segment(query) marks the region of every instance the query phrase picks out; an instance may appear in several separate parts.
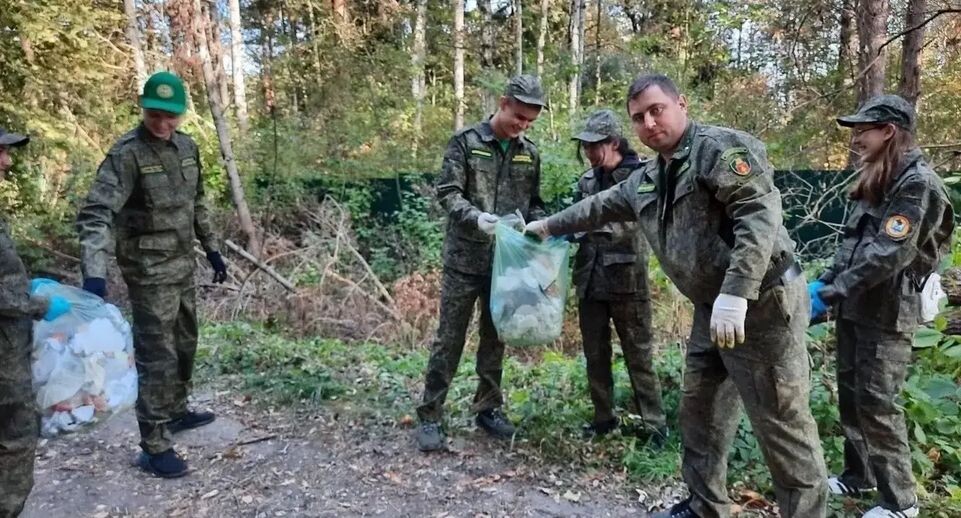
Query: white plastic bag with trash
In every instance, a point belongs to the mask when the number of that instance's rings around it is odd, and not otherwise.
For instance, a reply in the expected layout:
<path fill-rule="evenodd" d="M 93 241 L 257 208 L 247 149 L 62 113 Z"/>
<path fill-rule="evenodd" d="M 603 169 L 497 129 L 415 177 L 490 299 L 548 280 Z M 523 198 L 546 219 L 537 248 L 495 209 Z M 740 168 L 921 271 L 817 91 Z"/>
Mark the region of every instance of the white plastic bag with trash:
<path fill-rule="evenodd" d="M 947 295 L 944 291 L 941 282 L 941 276 L 937 273 L 932 273 L 927 279 L 921 291 L 921 323 L 927 323 L 933 321 L 940 311 L 941 301 L 947 299 Z"/>
<path fill-rule="evenodd" d="M 495 245 L 490 302 L 491 316 L 500 340 L 507 344 L 515 346 L 531 346 L 551 343 L 561 335 L 564 318 L 569 274 L 568 269 L 569 243 L 564 239 L 550 238 L 542 242 L 523 234 L 511 226 L 507 218 L 502 218 L 495 228 Z"/>
<path fill-rule="evenodd" d="M 69 312 L 50 322 L 39 321 L 34 324 L 32 371 L 37 403 L 42 412 L 41 434 L 49 438 L 65 432 L 71 432 L 84 425 L 100 421 L 135 404 L 137 397 L 137 380 L 131 328 L 118 309 L 97 296 L 76 288 L 45 280 L 38 280 L 35 293 L 41 296 L 57 295 L 65 298 L 72 304 Z"/>

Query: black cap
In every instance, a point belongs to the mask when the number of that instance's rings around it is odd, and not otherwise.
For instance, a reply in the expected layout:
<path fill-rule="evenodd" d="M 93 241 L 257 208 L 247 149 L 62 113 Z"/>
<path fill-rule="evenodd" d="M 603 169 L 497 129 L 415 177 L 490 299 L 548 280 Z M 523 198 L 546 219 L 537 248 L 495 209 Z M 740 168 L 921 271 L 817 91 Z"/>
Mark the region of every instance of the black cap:
<path fill-rule="evenodd" d="M 28 136 L 14 133 L 10 133 L 0 127 L 0 145 L 11 147 L 18 147 L 26 145 L 30 139 Z"/>
<path fill-rule="evenodd" d="M 535 76 L 531 75 L 519 75 L 510 79 L 504 94 L 505 96 L 513 98 L 525 104 L 538 106 L 549 109 L 544 92 L 539 79 Z"/>
<path fill-rule="evenodd" d="M 841 117 L 837 118 L 837 124 L 846 127 L 851 127 L 857 124 L 879 124 L 890 123 L 912 132 L 915 128 L 915 111 L 911 104 L 898 95 L 881 95 L 870 99 L 862 105 L 856 114 Z"/>

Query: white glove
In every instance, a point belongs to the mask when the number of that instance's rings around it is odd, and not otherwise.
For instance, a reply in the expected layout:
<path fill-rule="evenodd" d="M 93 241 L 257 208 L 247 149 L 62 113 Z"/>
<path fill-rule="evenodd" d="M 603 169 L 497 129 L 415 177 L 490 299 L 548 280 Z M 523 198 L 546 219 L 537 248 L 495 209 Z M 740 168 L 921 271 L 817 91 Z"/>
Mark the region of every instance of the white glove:
<path fill-rule="evenodd" d="M 710 325 L 711 341 L 721 348 L 732 348 L 737 344 L 743 343 L 745 339 L 745 330 L 744 326 L 748 303 L 746 298 L 721 293 L 714 302 Z"/>
<path fill-rule="evenodd" d="M 483 232 L 490 235 L 494 234 L 496 223 L 500 220 L 497 216 L 483 211 L 477 218 L 477 227 Z"/>
<path fill-rule="evenodd" d="M 542 240 L 546 239 L 551 236 L 546 219 L 543 219 L 527 223 L 524 229 L 524 234 L 531 234 L 535 235 Z"/>

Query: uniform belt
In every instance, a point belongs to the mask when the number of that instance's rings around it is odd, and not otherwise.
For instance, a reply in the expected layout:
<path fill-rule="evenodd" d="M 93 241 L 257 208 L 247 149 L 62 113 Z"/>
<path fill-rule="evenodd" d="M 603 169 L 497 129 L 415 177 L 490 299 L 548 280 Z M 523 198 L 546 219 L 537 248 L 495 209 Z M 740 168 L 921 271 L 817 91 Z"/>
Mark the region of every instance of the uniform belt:
<path fill-rule="evenodd" d="M 787 284 L 802 276 L 803 272 L 795 260 L 793 254 L 783 254 L 775 263 L 765 276 L 761 284 L 761 292 L 778 284 Z"/>

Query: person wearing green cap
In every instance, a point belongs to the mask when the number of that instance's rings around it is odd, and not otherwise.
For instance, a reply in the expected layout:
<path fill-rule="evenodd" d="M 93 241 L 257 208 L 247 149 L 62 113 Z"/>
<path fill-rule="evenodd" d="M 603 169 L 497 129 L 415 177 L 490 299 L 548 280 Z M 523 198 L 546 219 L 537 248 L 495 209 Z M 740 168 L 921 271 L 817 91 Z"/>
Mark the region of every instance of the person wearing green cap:
<path fill-rule="evenodd" d="M 904 413 L 897 400 L 904 385 L 915 332 L 920 322 L 921 292 L 927 277 L 937 270 L 942 258 L 949 254 L 955 218 L 943 180 L 929 167 L 915 141 L 915 108 L 897 95 L 881 95 L 866 102 L 856 114 L 837 118 L 839 125 L 853 129 L 852 146 L 858 157 L 859 175 L 849 195 L 854 204 L 844 227 L 842 242 L 831 267 L 809 286 L 814 309 L 822 313 L 830 306 L 836 307 L 837 373 L 840 418 L 845 439 L 844 472 L 827 480 L 830 491 L 835 495 L 856 496 L 876 489 L 879 504 L 862 515 L 866 518 L 911 518 L 919 515 Z"/>
<path fill-rule="evenodd" d="M 0 466 L 0 517 L 11 517 L 19 515 L 32 488 L 35 451 L 39 432 L 35 398 L 33 390 L 31 361 L 32 347 L 32 319 L 54 320 L 72 309 L 68 300 L 58 296 L 47 298 L 32 294 L 31 283 L 4 221 L 0 218 L 0 370 Z M 0 127 L 0 181 L 4 181 L 13 163 L 10 150 L 26 145 L 29 141 L 28 136 L 7 132 Z"/>
<path fill-rule="evenodd" d="M 574 261 L 574 281 L 578 298 L 579 323 L 587 367 L 589 389 L 594 408 L 594 419 L 585 429 L 588 436 L 608 434 L 619 426 L 620 421 L 614 412 L 611 335 L 611 321 L 617 331 L 633 391 L 636 410 L 642 419 L 643 435 L 659 446 L 667 436 L 659 382 L 653 369 L 651 324 L 652 314 L 647 278 L 649 247 L 634 222 L 614 222 L 576 236 L 579 246 Z M 637 154 L 622 135 L 621 125 L 616 114 L 610 110 L 598 110 L 588 117 L 582 131 L 572 138 L 578 143 L 578 155 L 583 151 L 592 167 L 582 175 L 575 189 L 575 202 L 613 187 L 627 179 L 642 163 Z"/>
<path fill-rule="evenodd" d="M 443 406 L 450 384 L 459 364 L 475 304 L 479 298 L 481 311 L 476 371 L 480 379 L 473 406 L 478 426 L 494 437 L 509 438 L 515 434 L 514 426 L 502 411 L 503 397 L 500 388 L 505 345 L 498 339 L 491 317 L 489 305 L 494 227 L 500 217 L 518 212 L 528 221 L 545 217 L 544 206 L 539 194 L 540 172 L 540 156 L 536 147 L 524 134 L 547 106 L 540 82 L 535 76 L 521 75 L 511 79 L 503 96 L 499 99 L 497 112 L 487 120 L 461 129 L 449 140 L 436 186 L 437 195 L 448 216 L 443 252 L 443 269 L 439 323 L 428 363 L 422 403 L 417 410 L 420 422 L 415 439 L 420 450 L 429 451 L 443 449 L 446 444 L 441 422 Z"/>
<path fill-rule="evenodd" d="M 194 275 L 194 240 L 198 238 L 214 271 L 214 283 L 222 283 L 226 278 L 226 269 L 205 200 L 198 147 L 191 137 L 177 130 L 187 106 L 185 87 L 179 77 L 166 71 L 152 75 L 145 83 L 140 101 L 144 113 L 141 125 L 124 135 L 113 145 L 99 170 L 77 219 L 84 289 L 102 297 L 106 296 L 107 260 L 114 242 L 118 266 L 126 282 L 133 311 L 134 346 L 139 379 L 139 394 L 136 409 L 141 438 L 140 467 L 165 479 L 186 475 L 187 465 L 174 450 L 171 434 L 210 423 L 216 418 L 212 412 L 195 412 L 187 407 L 198 335 Z"/>

